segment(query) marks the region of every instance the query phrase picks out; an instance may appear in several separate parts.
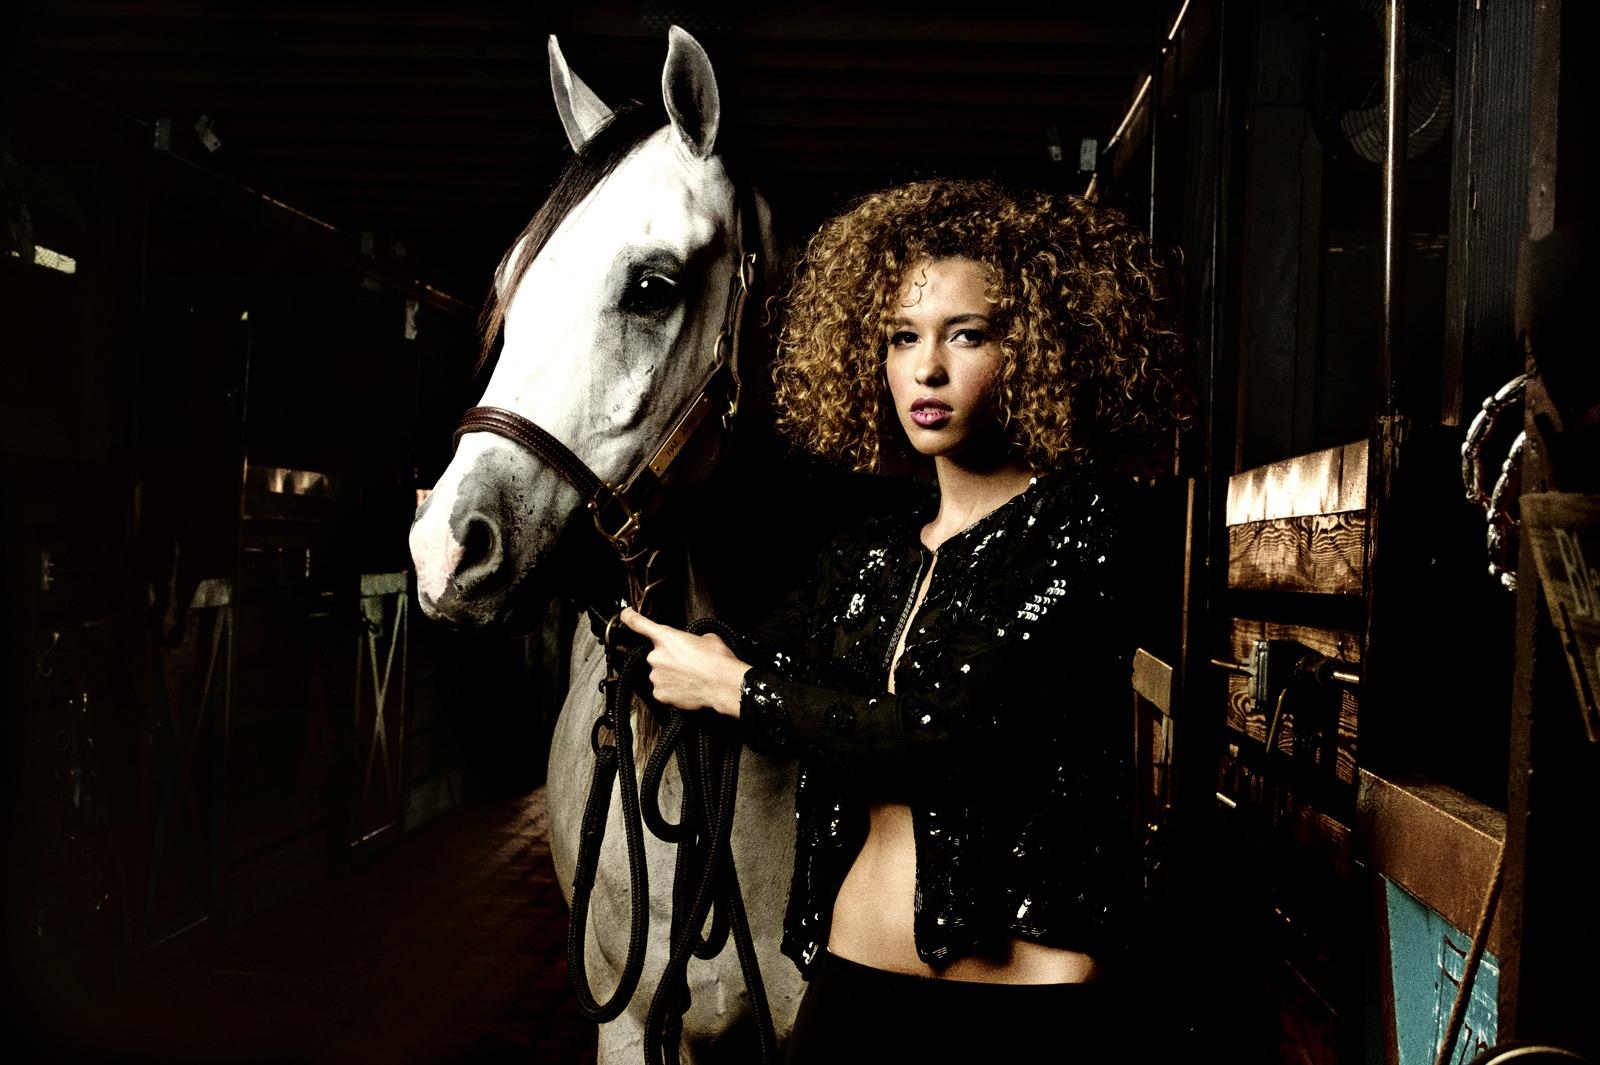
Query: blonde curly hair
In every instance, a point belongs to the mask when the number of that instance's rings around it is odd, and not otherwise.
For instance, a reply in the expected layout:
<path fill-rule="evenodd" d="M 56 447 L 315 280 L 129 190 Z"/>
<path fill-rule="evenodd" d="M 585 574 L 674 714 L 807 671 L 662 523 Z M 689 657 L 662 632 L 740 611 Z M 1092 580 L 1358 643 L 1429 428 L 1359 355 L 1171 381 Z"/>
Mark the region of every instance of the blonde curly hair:
<path fill-rule="evenodd" d="M 1183 337 L 1167 323 L 1166 271 L 1149 239 L 1115 210 L 1075 196 L 1010 191 L 988 180 L 931 180 L 872 193 L 829 222 L 810 240 L 786 297 L 773 372 L 778 429 L 794 446 L 859 471 L 879 471 L 887 444 L 909 453 L 885 382 L 886 318 L 894 314 L 910 268 L 924 261 L 963 256 L 986 266 L 1003 364 L 996 378 L 996 402 L 1011 447 L 1034 469 L 1051 469 L 1115 445 L 1147 447 L 1161 434 L 1192 420 L 1193 397 L 1186 384 Z"/>

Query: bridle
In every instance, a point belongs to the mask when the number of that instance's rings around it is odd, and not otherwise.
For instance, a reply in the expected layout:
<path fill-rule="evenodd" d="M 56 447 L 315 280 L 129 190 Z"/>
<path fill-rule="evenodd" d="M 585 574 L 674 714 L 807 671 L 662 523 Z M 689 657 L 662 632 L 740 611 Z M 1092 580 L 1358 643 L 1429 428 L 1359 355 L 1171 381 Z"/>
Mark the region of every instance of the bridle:
<path fill-rule="evenodd" d="M 613 548 L 622 564 L 629 586 L 628 602 L 642 612 L 649 592 L 661 582 L 650 577 L 654 555 L 640 547 L 642 513 L 674 462 L 714 409 L 721 407 L 720 426 L 724 433 L 731 432 L 742 389 L 739 360 L 745 306 L 758 278 L 759 253 L 742 244 L 729 289 L 722 326 L 714 341 L 711 362 L 694 394 L 654 447 L 648 450 L 620 484 L 613 485 L 599 476 L 573 451 L 545 429 L 514 411 L 494 406 L 475 406 L 465 413 L 452 437 L 455 445 L 469 432 L 491 432 L 521 445 L 557 473 L 579 493 L 599 535 Z M 754 213 L 740 206 L 740 228 L 742 241 L 754 228 Z M 613 628 L 617 616 L 608 618 L 604 641 L 609 659 L 613 657 Z"/>
<path fill-rule="evenodd" d="M 590 734 L 596 758 L 582 821 L 567 944 L 569 977 L 582 1015 L 600 1024 L 614 1019 L 627 1008 L 642 972 L 649 927 L 648 875 L 641 832 L 647 823 L 655 836 L 677 845 L 669 954 L 645 1021 L 644 1052 L 650 1065 L 678 1061 L 683 1017 L 689 1006 L 688 957 L 715 958 L 731 933 L 754 1011 L 761 1062 L 776 1062 L 776 1039 L 731 854 L 731 834 L 741 743 L 735 731 L 712 715 L 671 712 L 645 767 L 642 784 L 636 784 L 630 705 L 636 691 L 658 714 L 660 709 L 639 684 L 646 672 L 647 645 L 619 652 L 617 612 L 606 617 L 602 638 L 609 671 L 601 684 L 606 706 Z M 642 613 L 650 592 L 663 581 L 651 575 L 659 552 L 644 541 L 642 516 L 676 460 L 717 409 L 722 433 L 731 433 L 742 390 L 739 361 L 745 309 L 759 277 L 758 224 L 751 189 L 736 193 L 739 252 L 710 362 L 698 388 L 658 441 L 619 484 L 609 484 L 555 436 L 516 412 L 490 405 L 468 409 L 454 433 L 455 444 L 468 432 L 490 432 L 520 444 L 578 491 L 600 537 L 614 549 L 627 579 L 629 604 Z M 613 786 L 619 781 L 630 882 L 630 935 L 626 959 L 614 991 L 603 1003 L 594 999 L 587 975 L 585 937 L 590 896 L 595 882 Z M 661 811 L 659 791 L 668 759 L 675 757 L 684 789 L 678 822 L 668 822 Z M 737 634 L 713 618 L 702 618 L 685 626 L 693 634 L 715 632 L 732 646 L 741 642 Z"/>

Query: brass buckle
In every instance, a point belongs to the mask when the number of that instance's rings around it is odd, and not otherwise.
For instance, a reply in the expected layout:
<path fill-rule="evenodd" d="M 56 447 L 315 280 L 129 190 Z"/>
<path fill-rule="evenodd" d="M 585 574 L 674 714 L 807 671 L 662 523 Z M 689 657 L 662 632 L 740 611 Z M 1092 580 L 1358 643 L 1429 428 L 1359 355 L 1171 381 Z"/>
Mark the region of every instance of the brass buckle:
<path fill-rule="evenodd" d="M 738 274 L 741 289 L 743 293 L 747 294 L 752 291 L 755 285 L 755 270 L 758 258 L 758 254 L 754 252 L 744 254 L 741 258 Z"/>
<path fill-rule="evenodd" d="M 610 544 L 628 547 L 639 530 L 639 518 L 637 513 L 629 506 L 619 490 L 603 482 L 601 493 L 585 502 L 597 530 Z M 617 521 L 608 527 L 606 508 L 614 506 L 618 510 Z"/>

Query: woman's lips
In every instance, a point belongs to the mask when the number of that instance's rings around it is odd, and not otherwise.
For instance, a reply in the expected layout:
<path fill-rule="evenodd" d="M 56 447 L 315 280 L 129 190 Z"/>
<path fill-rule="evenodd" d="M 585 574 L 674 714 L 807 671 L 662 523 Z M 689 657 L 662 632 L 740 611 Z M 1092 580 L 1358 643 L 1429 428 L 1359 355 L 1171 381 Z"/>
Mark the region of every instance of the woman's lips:
<path fill-rule="evenodd" d="M 919 426 L 925 428 L 936 428 L 948 421 L 952 413 L 949 408 L 929 406 L 914 410 L 910 414 L 911 419 Z"/>

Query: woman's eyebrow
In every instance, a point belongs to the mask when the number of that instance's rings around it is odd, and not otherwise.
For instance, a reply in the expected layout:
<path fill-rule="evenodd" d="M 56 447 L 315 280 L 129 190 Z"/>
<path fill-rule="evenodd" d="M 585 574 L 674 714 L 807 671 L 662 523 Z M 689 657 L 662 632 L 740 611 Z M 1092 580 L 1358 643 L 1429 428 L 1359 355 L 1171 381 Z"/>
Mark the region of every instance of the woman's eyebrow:
<path fill-rule="evenodd" d="M 989 318 L 985 315 L 974 312 L 953 315 L 943 320 L 940 326 L 947 327 L 953 325 L 974 322 L 989 324 Z M 883 320 L 886 327 L 914 326 L 918 323 L 902 317 L 890 317 Z"/>

